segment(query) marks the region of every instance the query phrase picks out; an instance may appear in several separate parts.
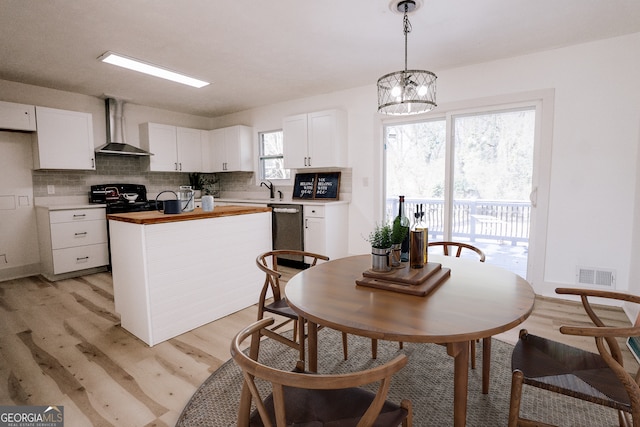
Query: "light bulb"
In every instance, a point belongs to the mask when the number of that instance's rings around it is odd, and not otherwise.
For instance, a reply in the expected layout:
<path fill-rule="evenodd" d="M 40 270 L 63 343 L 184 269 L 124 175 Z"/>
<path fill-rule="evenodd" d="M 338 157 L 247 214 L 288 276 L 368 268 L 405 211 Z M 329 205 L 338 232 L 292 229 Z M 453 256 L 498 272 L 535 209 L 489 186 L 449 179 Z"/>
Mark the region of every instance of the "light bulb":
<path fill-rule="evenodd" d="M 394 97 L 399 97 L 401 94 L 401 88 L 398 86 L 394 86 L 391 91 L 391 95 Z"/>
<path fill-rule="evenodd" d="M 427 94 L 428 90 L 427 86 L 423 85 L 421 85 L 418 89 L 417 94 L 421 97 L 425 96 Z"/>

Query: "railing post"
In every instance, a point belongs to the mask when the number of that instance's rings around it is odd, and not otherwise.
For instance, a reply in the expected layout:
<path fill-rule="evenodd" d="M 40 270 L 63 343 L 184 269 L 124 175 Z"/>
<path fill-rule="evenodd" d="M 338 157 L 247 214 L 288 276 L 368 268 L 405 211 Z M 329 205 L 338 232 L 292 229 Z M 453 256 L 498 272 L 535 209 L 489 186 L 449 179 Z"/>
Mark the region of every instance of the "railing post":
<path fill-rule="evenodd" d="M 472 200 L 469 204 L 470 208 L 469 216 L 470 220 L 470 240 L 471 242 L 475 242 L 476 238 L 476 224 L 477 222 L 475 216 L 477 212 L 477 202 L 476 200 Z"/>

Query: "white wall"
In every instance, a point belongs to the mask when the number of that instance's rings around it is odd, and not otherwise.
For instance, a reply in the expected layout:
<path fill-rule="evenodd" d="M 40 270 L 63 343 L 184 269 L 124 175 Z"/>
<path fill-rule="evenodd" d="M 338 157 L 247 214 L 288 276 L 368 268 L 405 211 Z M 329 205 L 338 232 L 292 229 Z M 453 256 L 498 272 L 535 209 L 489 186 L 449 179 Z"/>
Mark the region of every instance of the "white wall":
<path fill-rule="evenodd" d="M 0 80 L 0 100 L 4 101 L 91 113 L 93 117 L 94 145 L 98 147 L 106 143 L 106 127 L 104 99 L 97 97 L 78 94 L 8 81 Z M 148 107 L 129 103 L 125 99 L 124 109 L 126 142 L 139 147 L 139 137 L 138 124 L 148 122 L 154 122 L 203 129 L 211 129 L 212 119 Z"/>
<path fill-rule="evenodd" d="M 640 113 L 640 83 L 635 70 L 640 69 L 640 33 L 633 35 L 450 70 L 434 70 L 438 76 L 438 104 L 462 104 L 466 101 L 515 93 L 555 89 L 552 156 L 546 255 L 534 268 L 541 269 L 544 282 L 535 284 L 537 293 L 552 294 L 555 287 L 561 285 L 574 285 L 576 265 L 612 269 L 617 272 L 617 289 L 640 291 L 640 284 L 629 285 L 630 271 L 639 254 L 639 243 L 632 247 L 632 235 L 640 240 L 640 213 L 635 212 L 636 207 L 638 175 L 638 152 Z M 350 230 L 349 249 L 351 253 L 365 253 L 369 249 L 363 238 L 381 216 L 381 119 L 376 112 L 376 89 L 373 81 L 370 86 L 255 109 L 215 119 L 215 127 L 237 124 L 251 125 L 258 131 L 280 128 L 282 116 L 336 107 L 347 109 L 349 122 L 349 159 L 353 172 L 353 198 L 350 207 Z M 634 282 L 640 281 L 640 271 L 634 271 Z"/>
<path fill-rule="evenodd" d="M 0 131 L 0 272 L 5 272 L 7 278 L 26 276 L 39 271 L 39 252 L 35 210 L 33 206 L 33 197 L 31 168 L 33 163 L 31 139 L 28 133 Z"/>
<path fill-rule="evenodd" d="M 617 289 L 640 293 L 640 270 L 634 264 L 640 254 L 640 175 L 638 171 L 640 132 L 640 81 L 634 73 L 640 66 L 640 33 L 633 35 L 450 70 L 434 70 L 438 76 L 438 104 L 445 105 L 523 92 L 555 89 L 555 105 L 546 257 L 535 265 L 545 282 L 535 284 L 538 293 L 550 293 L 556 285 L 574 285 L 576 265 L 615 269 L 617 273 Z M 368 252 L 368 245 L 363 238 L 382 214 L 381 201 L 381 118 L 376 112 L 376 88 L 373 82 L 367 86 L 259 108 L 213 119 L 191 116 L 132 105 L 127 127 L 134 136 L 129 141 L 137 146 L 137 123 L 147 121 L 168 122 L 190 127 L 214 128 L 238 124 L 253 126 L 255 132 L 281 128 L 283 116 L 332 108 L 341 108 L 348 111 L 349 159 L 353 174 L 352 202 L 350 206 L 350 222 L 349 251 L 354 254 Z M 104 141 L 103 103 L 97 98 L 0 81 L 0 99 L 7 101 L 93 112 L 97 146 Z"/>

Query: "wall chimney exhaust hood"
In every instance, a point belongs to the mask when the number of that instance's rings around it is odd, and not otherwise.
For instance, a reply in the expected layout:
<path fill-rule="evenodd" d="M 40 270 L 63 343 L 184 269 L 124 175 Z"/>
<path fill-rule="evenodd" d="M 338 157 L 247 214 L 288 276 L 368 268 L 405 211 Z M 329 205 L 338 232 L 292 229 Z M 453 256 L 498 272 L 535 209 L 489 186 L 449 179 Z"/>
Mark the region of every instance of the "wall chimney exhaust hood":
<path fill-rule="evenodd" d="M 96 149 L 96 153 L 104 154 L 119 155 L 148 156 L 153 154 L 132 145 L 126 143 L 124 130 L 123 101 L 112 98 L 105 98 L 105 105 L 106 127 L 106 144 Z"/>

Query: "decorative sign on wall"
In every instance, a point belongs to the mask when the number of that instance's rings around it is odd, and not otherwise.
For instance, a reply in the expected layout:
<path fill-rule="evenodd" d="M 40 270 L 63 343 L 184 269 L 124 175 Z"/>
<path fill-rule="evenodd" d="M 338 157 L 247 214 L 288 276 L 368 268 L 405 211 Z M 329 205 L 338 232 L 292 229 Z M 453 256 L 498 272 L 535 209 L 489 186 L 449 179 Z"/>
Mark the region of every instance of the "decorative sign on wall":
<path fill-rule="evenodd" d="M 310 199 L 337 200 L 339 196 L 340 176 L 341 172 L 327 172 L 325 173 L 310 173 L 296 174 L 293 193 L 293 199 Z"/>

